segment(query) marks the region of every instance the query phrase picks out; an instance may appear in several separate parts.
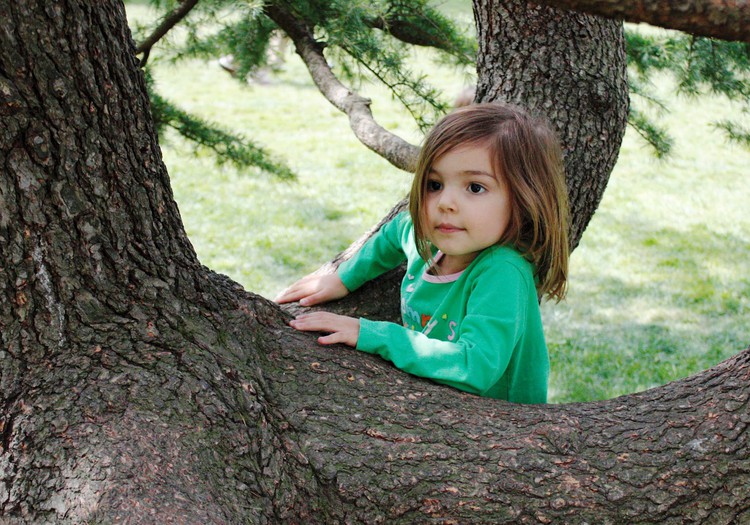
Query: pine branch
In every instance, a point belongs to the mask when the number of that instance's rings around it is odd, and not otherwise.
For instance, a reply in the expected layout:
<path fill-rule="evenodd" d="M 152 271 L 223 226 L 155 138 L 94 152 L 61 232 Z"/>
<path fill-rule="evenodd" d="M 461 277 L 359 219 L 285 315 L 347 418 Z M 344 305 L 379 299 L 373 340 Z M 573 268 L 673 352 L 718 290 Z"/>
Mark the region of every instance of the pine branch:
<path fill-rule="evenodd" d="M 654 154 L 657 158 L 665 158 L 671 152 L 673 145 L 673 140 L 669 135 L 666 130 L 658 126 L 641 112 L 631 107 L 628 119 L 628 124 L 652 147 Z"/>
<path fill-rule="evenodd" d="M 418 148 L 380 126 L 375 120 L 370 108 L 370 100 L 349 89 L 340 82 L 329 66 L 323 54 L 323 46 L 315 40 L 310 29 L 293 15 L 276 5 L 266 5 L 265 12 L 290 38 L 294 42 L 296 50 L 308 69 L 315 84 L 329 102 L 349 117 L 350 125 L 356 137 L 366 146 L 383 157 L 395 166 L 411 173 L 415 166 Z"/>
<path fill-rule="evenodd" d="M 296 177 L 289 167 L 277 160 L 266 150 L 250 142 L 241 136 L 230 133 L 189 114 L 173 105 L 149 88 L 149 96 L 151 100 L 153 117 L 159 132 L 165 127 L 171 127 L 188 140 L 199 146 L 204 147 L 214 152 L 216 160 L 220 163 L 228 161 L 240 168 L 254 166 L 283 180 L 292 180 Z"/>
<path fill-rule="evenodd" d="M 384 16 L 372 16 L 364 18 L 364 22 L 371 28 L 382 30 L 391 36 L 407 44 L 436 48 L 455 58 L 457 64 L 466 65 L 474 65 L 476 58 L 476 40 L 468 38 L 458 34 L 452 22 L 435 9 L 426 4 L 426 2 L 412 1 L 408 2 L 393 2 Z"/>
<path fill-rule="evenodd" d="M 740 123 L 727 120 L 723 120 L 714 124 L 714 127 L 725 132 L 728 140 L 745 147 L 750 147 L 750 128 L 742 126 Z"/>
<path fill-rule="evenodd" d="M 666 104 L 654 97 L 651 82 L 652 76 L 658 72 L 667 72 L 674 80 L 677 93 L 692 97 L 700 97 L 720 95 L 747 106 L 750 100 L 750 45 L 739 42 L 730 42 L 674 32 L 657 35 L 645 35 L 629 29 L 626 34 L 628 61 L 631 73 L 629 82 L 631 99 L 645 100 L 649 105 L 663 111 L 667 111 Z M 632 109 L 628 123 L 653 147 L 657 157 L 665 157 L 669 152 L 672 140 L 665 129 L 657 125 L 645 114 Z M 713 127 L 724 131 L 729 139 L 746 146 L 750 145 L 747 128 L 735 118 L 715 123 Z"/>
<path fill-rule="evenodd" d="M 441 116 L 449 109 L 447 105 L 439 100 L 439 94 L 425 83 L 422 78 L 413 79 L 400 58 L 387 51 L 383 51 L 379 59 L 374 59 L 371 52 L 360 52 L 339 42 L 338 47 L 348 54 L 357 64 L 390 90 L 394 98 L 400 102 L 416 122 L 420 129 L 424 131 L 432 127 L 436 115 Z M 432 113 L 433 120 L 425 117 L 421 108 L 426 106 Z M 385 66 L 383 62 L 390 62 L 389 66 Z"/>

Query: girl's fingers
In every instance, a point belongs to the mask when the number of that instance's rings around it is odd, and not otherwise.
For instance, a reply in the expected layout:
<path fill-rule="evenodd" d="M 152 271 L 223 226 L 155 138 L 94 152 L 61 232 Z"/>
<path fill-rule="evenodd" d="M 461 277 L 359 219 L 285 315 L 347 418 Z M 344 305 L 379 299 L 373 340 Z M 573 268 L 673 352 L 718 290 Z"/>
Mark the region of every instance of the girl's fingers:
<path fill-rule="evenodd" d="M 297 301 L 304 298 L 309 295 L 310 291 L 309 292 L 303 283 L 296 283 L 289 288 L 281 292 L 274 300 L 280 304 L 288 302 L 292 302 Z"/>
<path fill-rule="evenodd" d="M 300 316 L 290 321 L 289 325 L 297 330 L 306 331 L 315 330 L 304 318 Z"/>
<path fill-rule="evenodd" d="M 279 304 L 287 303 L 288 302 L 292 302 L 299 299 L 296 296 L 296 290 L 287 289 L 278 294 L 274 299 L 274 301 Z"/>
<path fill-rule="evenodd" d="M 317 292 L 302 298 L 299 301 L 302 306 L 313 306 L 322 302 L 325 302 L 325 298 L 323 292 Z"/>
<path fill-rule="evenodd" d="M 282 304 L 290 302 L 294 302 L 296 300 L 290 293 L 286 292 L 283 293 L 278 295 L 274 298 L 274 302 L 278 304 Z"/>
<path fill-rule="evenodd" d="M 341 332 L 336 332 L 328 335 L 319 337 L 318 340 L 319 344 L 327 345 L 345 342 L 341 336 Z"/>
<path fill-rule="evenodd" d="M 346 331 L 338 331 L 325 336 L 318 337 L 318 343 L 324 345 L 328 345 L 341 343 L 356 348 L 358 337 L 358 333 L 353 333 Z"/>
<path fill-rule="evenodd" d="M 289 323 L 292 328 L 302 331 L 329 332 L 329 334 L 318 338 L 318 343 L 327 345 L 331 344 L 342 343 L 355 347 L 357 343 L 359 334 L 359 320 L 357 319 L 326 312 L 314 312 L 307 314 L 303 314 L 294 319 Z"/>
<path fill-rule="evenodd" d="M 311 306 L 344 297 L 349 293 L 338 275 L 334 273 L 325 275 L 310 275 L 303 278 L 293 284 L 288 288 L 280 293 L 274 300 L 280 304 L 291 302 L 299 301 L 302 306 Z"/>
<path fill-rule="evenodd" d="M 316 312 L 308 314 L 303 314 L 290 321 L 290 324 L 293 328 L 304 331 L 327 331 L 332 329 L 331 325 L 328 321 L 328 317 L 332 314 L 327 314 L 323 312 Z"/>
<path fill-rule="evenodd" d="M 311 276 L 306 276 L 292 284 L 292 285 L 278 294 L 274 301 L 280 304 L 297 301 L 309 295 L 315 291 L 315 285 L 310 283 L 311 279 Z"/>

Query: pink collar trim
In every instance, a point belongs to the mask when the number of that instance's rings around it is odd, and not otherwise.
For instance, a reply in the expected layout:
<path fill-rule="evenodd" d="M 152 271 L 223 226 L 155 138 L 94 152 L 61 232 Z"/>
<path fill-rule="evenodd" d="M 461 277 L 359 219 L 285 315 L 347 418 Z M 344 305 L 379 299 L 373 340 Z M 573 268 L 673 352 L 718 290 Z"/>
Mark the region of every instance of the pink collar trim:
<path fill-rule="evenodd" d="M 430 283 L 439 284 L 454 282 L 463 274 L 465 270 L 460 271 L 452 274 L 444 275 L 440 274 L 436 275 L 429 273 L 430 269 L 436 268 L 439 261 L 444 255 L 441 251 L 437 251 L 432 263 L 428 268 L 426 268 L 423 274 L 423 280 Z"/>

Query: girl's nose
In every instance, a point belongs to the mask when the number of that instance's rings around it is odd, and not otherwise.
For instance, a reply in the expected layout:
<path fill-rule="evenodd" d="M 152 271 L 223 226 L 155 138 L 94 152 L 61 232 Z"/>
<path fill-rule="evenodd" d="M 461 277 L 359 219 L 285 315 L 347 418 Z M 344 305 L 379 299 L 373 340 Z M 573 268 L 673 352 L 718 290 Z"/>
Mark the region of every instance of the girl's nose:
<path fill-rule="evenodd" d="M 447 190 L 443 190 L 440 195 L 438 203 L 438 208 L 442 211 L 455 211 L 456 207 L 455 200 L 451 191 Z"/>

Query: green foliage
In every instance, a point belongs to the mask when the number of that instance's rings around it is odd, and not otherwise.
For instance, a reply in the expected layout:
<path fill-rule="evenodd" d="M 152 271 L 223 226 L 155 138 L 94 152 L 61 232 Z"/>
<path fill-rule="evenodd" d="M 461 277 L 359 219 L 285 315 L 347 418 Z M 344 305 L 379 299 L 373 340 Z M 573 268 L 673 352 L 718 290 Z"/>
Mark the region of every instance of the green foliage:
<path fill-rule="evenodd" d="M 672 151 L 673 141 L 668 131 L 663 125 L 659 125 L 651 116 L 646 114 L 636 105 L 631 102 L 628 119 L 628 123 L 652 148 L 654 155 L 658 158 L 664 158 Z M 666 103 L 653 93 L 651 86 L 645 82 L 641 82 L 640 79 L 631 77 L 629 81 L 629 88 L 631 100 L 637 96 L 641 104 L 646 104 L 649 109 L 656 111 L 657 115 L 662 115 L 668 111 Z"/>
<path fill-rule="evenodd" d="M 242 136 L 223 130 L 178 108 L 153 90 L 153 82 L 149 80 L 148 84 L 152 115 L 158 131 L 161 135 L 166 128 L 172 128 L 185 138 L 197 146 L 210 150 L 215 153 L 215 159 L 220 163 L 229 162 L 239 168 L 254 166 L 281 179 L 287 180 L 294 179 L 295 175 L 292 171 L 284 162 L 275 159 L 273 155 L 264 149 L 250 142 Z M 147 79 L 151 77 L 147 73 Z"/>
<path fill-rule="evenodd" d="M 409 113 L 421 129 L 426 129 L 449 109 L 449 105 L 442 97 L 440 91 L 429 85 L 424 74 L 412 70 L 410 65 L 411 47 L 418 45 L 439 48 L 438 61 L 458 67 L 473 66 L 477 43 L 439 11 L 429 5 L 427 0 L 296 0 L 292 2 L 279 0 L 270 2 L 304 23 L 314 37 L 325 46 L 326 58 L 332 63 L 338 75 L 358 88 L 370 81 L 384 85 Z M 272 41 L 279 38 L 280 30 L 270 18 L 264 14 L 262 1 L 205 0 L 200 2 L 180 24 L 178 35 L 159 43 L 161 59 L 175 62 L 188 58 L 215 59 L 224 55 L 232 55 L 236 79 L 243 82 L 256 71 L 268 65 Z M 176 3 L 153 0 L 152 4 L 165 12 L 171 10 Z M 146 28 L 140 27 L 136 39 L 148 33 Z M 192 125 L 180 125 L 178 129 L 192 130 Z M 222 154 L 217 142 L 211 148 Z M 236 146 L 227 146 L 226 151 L 237 150 Z M 184 123 L 186 113 L 178 119 Z M 185 134 L 190 140 L 195 135 Z"/>
<path fill-rule="evenodd" d="M 730 120 L 726 119 L 715 122 L 715 127 L 724 131 L 729 139 L 730 140 L 750 148 L 750 126 L 736 123 L 736 120 Z M 743 112 L 746 121 L 750 120 L 750 109 L 745 108 Z"/>
<path fill-rule="evenodd" d="M 443 52 L 444 63 L 460 66 L 474 65 L 477 48 L 476 40 L 473 36 L 457 30 L 457 22 L 444 15 L 441 11 L 429 5 L 427 0 L 392 0 L 387 5 L 379 28 L 406 42 L 418 45 L 427 45 L 438 48 Z"/>
<path fill-rule="evenodd" d="M 654 154 L 657 158 L 663 158 L 667 156 L 671 153 L 673 145 L 673 141 L 667 130 L 662 126 L 660 126 L 636 108 L 631 107 L 629 112 L 628 123 L 648 144 L 652 146 Z"/>
<path fill-rule="evenodd" d="M 245 79 L 250 73 L 268 64 L 269 48 L 274 32 L 278 30 L 277 26 L 262 13 L 262 2 L 237 2 L 222 0 L 201 2 L 180 25 L 186 34 L 180 42 L 166 46 L 163 52 L 165 58 L 174 62 L 184 59 L 200 58 L 212 60 L 224 55 L 231 55 L 236 68 L 235 75 L 238 79 Z"/>
<path fill-rule="evenodd" d="M 694 99 L 704 96 L 722 96 L 735 103 L 741 108 L 740 115 L 746 115 L 750 109 L 750 45 L 738 42 L 728 42 L 670 31 L 650 30 L 646 33 L 628 27 L 626 31 L 626 49 L 630 68 L 631 108 L 630 123 L 653 148 L 658 158 L 670 153 L 672 143 L 667 131 L 659 125 L 640 107 L 644 102 L 651 108 L 666 109 L 653 92 L 651 79 L 660 74 L 672 75 L 677 94 Z M 724 130 L 730 139 L 750 146 L 750 129 L 741 117 L 714 122 L 714 127 Z"/>

